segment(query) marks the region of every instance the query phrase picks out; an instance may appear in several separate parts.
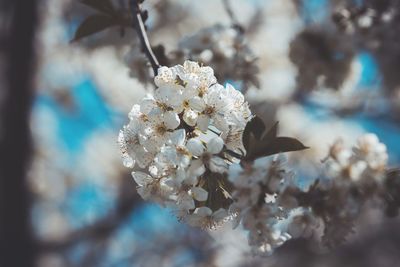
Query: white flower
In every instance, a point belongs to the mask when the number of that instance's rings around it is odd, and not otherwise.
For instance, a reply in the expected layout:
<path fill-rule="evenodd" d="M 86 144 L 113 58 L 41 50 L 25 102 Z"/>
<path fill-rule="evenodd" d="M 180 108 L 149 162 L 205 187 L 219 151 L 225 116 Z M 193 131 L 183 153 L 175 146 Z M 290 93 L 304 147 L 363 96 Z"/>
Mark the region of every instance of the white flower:
<path fill-rule="evenodd" d="M 175 166 L 179 168 L 186 168 L 190 164 L 191 156 L 189 151 L 184 144 L 185 140 L 186 133 L 184 129 L 179 129 L 170 134 L 167 144 L 162 147 L 160 151 L 156 156 L 154 161 L 159 164 L 170 164 Z"/>
<path fill-rule="evenodd" d="M 200 67 L 198 63 L 193 61 L 188 61 L 188 60 L 184 62 L 183 66 L 179 65 L 174 68 L 177 74 L 185 83 L 187 88 L 197 89 L 200 96 L 207 91 L 207 88 L 216 82 L 216 78 L 215 78 L 213 69 L 209 67 Z"/>
<path fill-rule="evenodd" d="M 200 170 L 204 170 L 207 166 L 212 172 L 221 173 L 227 172 L 228 168 L 228 164 L 220 157 L 216 155 L 222 151 L 224 144 L 222 138 L 218 137 L 213 137 L 215 138 L 210 139 L 205 148 L 202 142 L 197 138 L 193 138 L 188 141 L 187 146 L 188 150 L 195 156 L 199 159 L 192 160 L 192 164 L 190 170 L 194 172 L 200 172 Z"/>
<path fill-rule="evenodd" d="M 329 177 L 334 177 L 341 178 L 346 177 L 355 182 L 370 179 L 380 181 L 384 174 L 388 159 L 387 151 L 385 145 L 379 142 L 378 138 L 373 134 L 366 134 L 358 139 L 357 144 L 352 149 L 346 148 L 341 140 L 336 141 L 332 146 L 330 150 L 330 154 L 326 163 L 326 172 Z"/>
<path fill-rule="evenodd" d="M 154 95 L 148 95 L 144 98 L 142 100 L 140 104 L 140 111 L 144 114 L 151 116 L 156 115 L 162 115 L 166 113 L 173 113 L 178 114 L 176 112 L 180 105 L 181 92 L 179 89 L 168 87 L 162 87 L 156 90 Z"/>
<path fill-rule="evenodd" d="M 194 186 L 189 189 L 184 185 L 181 190 L 178 191 L 176 199 L 179 209 L 179 210 L 183 210 L 187 211 L 195 209 L 195 204 L 194 200 L 201 201 L 199 202 L 206 201 L 208 197 L 208 192 L 204 189 L 203 188 Z"/>
<path fill-rule="evenodd" d="M 229 113 L 230 109 L 232 106 L 231 99 L 224 94 L 225 89 L 222 85 L 216 84 L 209 88 L 209 90 L 204 97 L 204 101 L 205 103 L 204 108 L 201 112 L 198 119 L 198 125 L 199 129 L 206 132 L 211 121 L 215 127 L 222 131 L 226 131 L 228 128 L 228 122 L 225 118 L 225 115 Z"/>
<path fill-rule="evenodd" d="M 172 130 L 176 129 L 179 125 L 179 117 L 170 114 L 171 116 L 156 115 L 148 117 L 148 119 L 143 127 L 143 137 L 141 143 L 147 151 L 152 152 L 156 152 L 169 140 Z"/>
<path fill-rule="evenodd" d="M 228 83 L 224 92 L 227 98 L 229 98 L 232 106 L 229 109 L 229 113 L 225 115 L 227 115 L 227 119 L 229 124 L 244 129 L 247 123 L 251 118 L 251 112 L 249 108 L 248 104 L 245 100 L 243 94 L 237 90 L 230 84 Z"/>
<path fill-rule="evenodd" d="M 144 170 L 134 171 L 132 175 L 138 185 L 137 191 L 144 199 L 154 201 L 162 205 L 172 208 L 180 218 L 184 219 L 188 218 L 192 225 L 203 227 L 213 227 L 226 219 L 228 213 L 224 208 L 214 212 L 207 205 L 210 191 L 219 193 L 227 187 L 224 183 L 229 163 L 233 162 L 225 148 L 230 149 L 238 153 L 243 152 L 241 137 L 245 126 L 251 115 L 247 105 L 242 94 L 230 85 L 225 88 L 217 83 L 213 69 L 201 66 L 196 62 L 186 60 L 183 65 L 178 65 L 170 68 L 166 67 L 159 68 L 158 73 L 154 80 L 157 87 L 153 94 L 149 94 L 141 100 L 139 105 L 134 105 L 129 115 L 129 124 L 125 125 L 120 132 L 118 139 L 124 165 L 131 168 L 138 166 Z M 208 179 L 215 179 L 215 183 L 207 183 Z M 223 191 L 224 195 L 231 192 Z"/>
<path fill-rule="evenodd" d="M 138 192 L 141 197 L 145 200 L 152 200 L 161 204 L 163 204 L 168 199 L 171 192 L 171 188 L 165 183 L 165 179 L 159 178 L 155 178 L 145 173 L 137 171 L 139 172 L 132 172 L 132 175 L 135 181 L 138 185 Z"/>
<path fill-rule="evenodd" d="M 334 157 L 333 159 L 326 162 L 326 172 L 328 176 L 333 177 L 347 177 L 354 181 L 356 181 L 360 179 L 363 172 L 366 166 L 362 162 L 358 162 L 358 163 L 354 161 L 353 155 L 350 149 L 345 148 L 341 148 L 336 150 L 333 155 Z"/>
<path fill-rule="evenodd" d="M 387 151 L 385 144 L 379 142 L 378 137 L 374 134 L 366 134 L 358 139 L 357 144 L 353 149 L 354 152 L 357 158 L 365 161 L 372 170 L 384 170 L 386 166 L 388 160 L 388 156 Z"/>
<path fill-rule="evenodd" d="M 140 144 L 140 140 L 142 137 L 140 132 L 141 128 L 141 124 L 139 123 L 144 123 L 142 115 L 138 110 L 139 108 L 138 106 L 134 106 L 134 107 L 130 113 L 130 123 L 122 128 L 124 129 L 120 130 L 118 141 L 122 155 L 123 163 L 126 167 L 133 168 L 136 162 L 141 168 L 144 168 L 150 164 L 154 157 L 154 154 L 145 150 L 143 146 Z"/>
<path fill-rule="evenodd" d="M 214 212 L 209 208 L 207 207 L 199 207 L 192 213 L 194 214 L 189 215 L 186 217 L 186 221 L 189 225 L 204 228 L 204 229 L 209 228 L 214 228 L 226 220 L 228 216 L 228 212 L 224 209 L 221 208 Z"/>
<path fill-rule="evenodd" d="M 176 78 L 176 74 L 173 71 L 173 69 L 163 66 L 158 69 L 158 75 L 154 78 L 155 84 L 159 87 L 165 86 L 174 83 Z"/>

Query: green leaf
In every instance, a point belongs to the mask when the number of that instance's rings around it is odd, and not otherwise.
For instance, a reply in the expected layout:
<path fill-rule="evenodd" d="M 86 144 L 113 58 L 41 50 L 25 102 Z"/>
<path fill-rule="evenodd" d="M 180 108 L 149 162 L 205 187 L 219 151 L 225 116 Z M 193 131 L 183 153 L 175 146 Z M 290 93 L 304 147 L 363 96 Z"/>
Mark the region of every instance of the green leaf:
<path fill-rule="evenodd" d="M 257 139 L 261 139 L 261 137 L 265 131 L 265 125 L 261 118 L 257 116 L 255 116 L 248 122 L 245 128 L 243 133 L 242 140 L 244 147 L 246 151 L 249 149 L 251 137 L 252 135 Z"/>
<path fill-rule="evenodd" d="M 117 25 L 118 23 L 115 19 L 109 16 L 100 14 L 96 14 L 90 16 L 83 21 L 78 28 L 72 41 L 73 42 L 106 29 L 106 28 Z"/>
<path fill-rule="evenodd" d="M 246 161 L 252 161 L 259 158 L 285 152 L 297 151 L 306 149 L 309 147 L 304 146 L 300 141 L 294 138 L 286 137 L 277 137 L 278 127 L 278 121 L 265 134 L 259 130 L 265 129 L 265 126 L 261 119 L 256 117 L 246 125 L 246 127 L 243 136 L 243 143 L 246 149 L 246 155 L 244 159 Z"/>
<path fill-rule="evenodd" d="M 81 0 L 80 2 L 85 5 L 104 13 L 107 14 L 111 15 L 115 13 L 115 9 L 110 0 Z"/>
<path fill-rule="evenodd" d="M 270 142 L 274 140 L 277 136 L 278 126 L 279 122 L 276 122 L 262 138 L 258 138 L 261 139 L 265 142 Z"/>
<path fill-rule="evenodd" d="M 274 155 L 279 153 L 297 151 L 306 149 L 309 147 L 304 146 L 300 141 L 294 138 L 284 137 L 277 137 L 271 141 L 263 140 L 257 144 L 259 145 L 253 150 L 252 155 L 251 155 L 253 159 L 255 159 L 267 156 Z"/>

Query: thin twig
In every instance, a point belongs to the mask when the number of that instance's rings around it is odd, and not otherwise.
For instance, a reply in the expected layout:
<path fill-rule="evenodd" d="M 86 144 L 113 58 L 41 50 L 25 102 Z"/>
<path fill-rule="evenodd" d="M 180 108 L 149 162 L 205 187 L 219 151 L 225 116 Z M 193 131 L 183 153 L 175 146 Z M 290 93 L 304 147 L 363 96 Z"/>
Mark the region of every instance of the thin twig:
<path fill-rule="evenodd" d="M 223 5 L 231 21 L 232 27 L 237 30 L 240 34 L 243 34 L 244 32 L 244 28 L 240 23 L 234 13 L 231 7 L 229 0 L 223 0 Z"/>
<path fill-rule="evenodd" d="M 143 51 L 150 62 L 155 76 L 157 75 L 160 65 L 151 47 L 146 31 L 142 17 L 141 12 L 140 5 L 138 1 L 139 0 L 131 0 L 130 3 L 132 13 L 134 21 L 133 25 L 140 39 Z"/>

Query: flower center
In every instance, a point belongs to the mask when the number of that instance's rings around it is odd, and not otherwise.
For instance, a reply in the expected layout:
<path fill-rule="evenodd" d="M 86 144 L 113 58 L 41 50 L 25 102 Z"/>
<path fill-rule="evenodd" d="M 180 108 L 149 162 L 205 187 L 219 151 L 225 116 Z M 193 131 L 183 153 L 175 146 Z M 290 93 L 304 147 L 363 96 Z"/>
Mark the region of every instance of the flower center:
<path fill-rule="evenodd" d="M 198 95 L 199 97 L 203 97 L 207 91 L 207 87 L 205 86 L 203 86 L 198 89 L 199 91 Z"/>
<path fill-rule="evenodd" d="M 215 108 L 211 106 L 207 106 L 204 111 L 204 114 L 209 115 L 211 115 L 215 113 Z"/>
<path fill-rule="evenodd" d="M 177 152 L 182 155 L 188 155 L 189 153 L 186 147 L 182 146 L 177 146 L 176 149 Z"/>
<path fill-rule="evenodd" d="M 157 106 L 162 110 L 165 112 L 166 111 L 170 111 L 174 109 L 170 107 L 166 104 L 161 102 L 157 102 Z"/>
<path fill-rule="evenodd" d="M 183 103 L 184 108 L 189 108 L 190 106 L 189 105 L 189 101 L 187 100 L 186 99 Z"/>
<path fill-rule="evenodd" d="M 164 135 L 167 131 L 167 129 L 164 124 L 161 124 L 157 126 L 156 129 L 156 133 L 159 135 Z"/>

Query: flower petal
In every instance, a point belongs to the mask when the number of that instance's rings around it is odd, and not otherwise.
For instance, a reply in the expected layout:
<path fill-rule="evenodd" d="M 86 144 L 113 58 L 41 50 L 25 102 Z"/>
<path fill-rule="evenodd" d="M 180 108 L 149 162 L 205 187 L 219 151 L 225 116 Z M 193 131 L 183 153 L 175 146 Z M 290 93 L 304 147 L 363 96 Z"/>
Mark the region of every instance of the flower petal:
<path fill-rule="evenodd" d="M 206 115 L 202 114 L 198 117 L 197 121 L 197 125 L 200 130 L 204 132 L 206 132 L 208 129 L 210 121 L 210 117 Z"/>
<path fill-rule="evenodd" d="M 221 173 L 226 173 L 228 170 L 228 165 L 222 158 L 215 156 L 211 158 L 209 162 L 209 167 L 212 172 Z"/>
<path fill-rule="evenodd" d="M 195 212 L 194 210 L 194 214 L 195 214 L 202 217 L 211 216 L 212 214 L 212 210 L 210 208 L 206 207 L 198 207 L 200 208 L 196 208 Z"/>
<path fill-rule="evenodd" d="M 206 106 L 204 100 L 201 98 L 197 96 L 193 97 L 194 98 L 189 99 L 189 106 L 193 109 L 200 112 L 204 110 Z"/>
<path fill-rule="evenodd" d="M 138 171 L 136 172 L 132 172 L 132 176 L 137 184 L 141 186 L 145 185 L 152 181 L 152 177 L 149 175 L 145 173 Z"/>
<path fill-rule="evenodd" d="M 202 161 L 203 160 L 196 159 L 198 160 L 193 160 L 188 170 L 188 175 L 191 177 L 196 178 L 202 175 L 206 170 L 204 165 Z"/>
<path fill-rule="evenodd" d="M 198 113 L 190 109 L 189 110 L 185 110 L 183 117 L 183 120 L 190 126 L 195 126 L 197 121 L 198 115 Z"/>
<path fill-rule="evenodd" d="M 212 154 L 216 154 L 220 153 L 223 148 L 224 144 L 224 142 L 222 138 L 220 137 L 213 137 L 207 144 L 207 151 Z"/>
<path fill-rule="evenodd" d="M 164 122 L 167 128 L 172 130 L 177 128 L 179 126 L 180 122 L 180 120 L 178 114 L 174 112 L 168 111 L 164 113 Z"/>
<path fill-rule="evenodd" d="M 206 201 L 208 197 L 208 192 L 204 189 L 200 187 L 194 187 L 191 189 L 192 197 L 198 201 Z"/>
<path fill-rule="evenodd" d="M 186 145 L 187 149 L 195 156 L 197 156 L 197 157 L 202 155 L 204 151 L 204 147 L 202 143 L 199 139 L 195 138 L 191 138 L 193 139 L 189 139 Z"/>
<path fill-rule="evenodd" d="M 183 146 L 184 142 L 185 142 L 186 132 L 184 129 L 179 129 L 177 130 L 176 130 L 170 135 L 169 139 L 169 143 L 174 145 L 177 146 Z"/>

